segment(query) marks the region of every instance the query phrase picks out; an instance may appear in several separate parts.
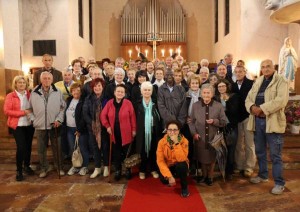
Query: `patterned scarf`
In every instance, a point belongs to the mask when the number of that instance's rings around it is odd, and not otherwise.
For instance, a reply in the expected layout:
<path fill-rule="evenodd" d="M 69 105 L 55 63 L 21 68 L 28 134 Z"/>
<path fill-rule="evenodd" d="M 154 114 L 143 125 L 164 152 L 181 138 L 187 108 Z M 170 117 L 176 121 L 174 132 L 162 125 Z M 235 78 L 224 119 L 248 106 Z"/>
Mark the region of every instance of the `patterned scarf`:
<path fill-rule="evenodd" d="M 148 105 L 145 103 L 144 99 L 142 101 L 145 112 L 145 152 L 147 153 L 147 157 L 149 157 L 149 152 L 151 147 L 152 133 L 152 100 L 149 101 Z"/>
<path fill-rule="evenodd" d="M 94 120 L 92 120 L 92 130 L 97 142 L 99 150 L 100 148 L 101 150 L 101 124 L 99 116 L 102 110 L 101 99 L 102 98 L 97 98 L 95 95 L 93 99 L 94 100 L 93 103 L 95 108 L 94 111 L 95 117 L 94 115 Z"/>

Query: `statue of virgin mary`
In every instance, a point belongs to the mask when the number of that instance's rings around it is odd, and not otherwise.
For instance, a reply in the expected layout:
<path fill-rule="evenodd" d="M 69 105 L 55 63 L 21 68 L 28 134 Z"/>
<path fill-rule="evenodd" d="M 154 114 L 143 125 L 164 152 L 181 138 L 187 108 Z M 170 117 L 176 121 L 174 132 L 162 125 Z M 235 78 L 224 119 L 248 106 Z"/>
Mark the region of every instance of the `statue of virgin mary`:
<path fill-rule="evenodd" d="M 298 57 L 296 52 L 292 46 L 292 42 L 290 38 L 288 36 L 286 39 L 285 37 L 284 43 L 280 51 L 279 58 L 279 62 L 278 73 L 284 76 L 289 82 L 289 86 L 290 90 L 294 90 L 294 87 L 295 73 L 297 69 L 297 65 Z"/>

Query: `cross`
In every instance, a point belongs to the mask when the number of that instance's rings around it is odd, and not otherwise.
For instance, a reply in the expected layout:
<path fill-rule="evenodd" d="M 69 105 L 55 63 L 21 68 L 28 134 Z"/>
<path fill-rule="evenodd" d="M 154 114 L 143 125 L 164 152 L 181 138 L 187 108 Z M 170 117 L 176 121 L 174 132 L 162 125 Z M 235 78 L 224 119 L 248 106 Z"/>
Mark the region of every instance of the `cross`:
<path fill-rule="evenodd" d="M 156 59 L 156 47 L 157 43 L 155 42 L 160 41 L 162 41 L 162 38 L 156 37 L 154 33 L 154 36 L 147 39 L 148 42 L 152 42 L 153 44 L 153 59 Z"/>

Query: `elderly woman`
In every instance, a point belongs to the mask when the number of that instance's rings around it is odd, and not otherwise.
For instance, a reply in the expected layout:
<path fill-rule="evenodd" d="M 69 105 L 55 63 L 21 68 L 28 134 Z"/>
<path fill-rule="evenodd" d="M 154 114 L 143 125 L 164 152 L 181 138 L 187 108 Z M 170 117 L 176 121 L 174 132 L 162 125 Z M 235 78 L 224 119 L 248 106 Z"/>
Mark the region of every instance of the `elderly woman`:
<path fill-rule="evenodd" d="M 219 77 L 216 73 L 210 73 L 208 77 L 209 84 L 214 87 L 215 87 L 216 84 L 220 78 Z"/>
<path fill-rule="evenodd" d="M 187 178 L 188 170 L 188 162 L 189 164 L 188 155 L 188 145 L 189 141 L 182 135 L 180 133 L 180 122 L 173 120 L 175 121 L 170 121 L 166 124 L 167 134 L 159 141 L 156 154 L 157 154 L 157 164 L 161 173 L 160 178 L 163 184 L 167 184 L 170 186 L 176 185 L 175 176 L 180 177 L 181 189 L 181 197 L 188 197 L 190 194 L 188 188 Z"/>
<path fill-rule="evenodd" d="M 17 169 L 16 180 L 21 182 L 24 178 L 23 175 L 23 171 L 29 175 L 33 175 L 34 173 L 30 166 L 31 152 L 32 142 L 34 131 L 32 124 L 27 116 L 32 112 L 27 108 L 30 108 L 29 101 L 30 93 L 26 90 L 28 86 L 27 82 L 24 76 L 16 76 L 13 80 L 12 87 L 14 91 L 8 94 L 5 99 L 4 106 L 4 114 L 8 116 L 7 125 L 11 130 L 16 142 L 17 147 L 16 156 L 16 163 Z M 24 169 L 22 168 L 24 164 Z"/>
<path fill-rule="evenodd" d="M 239 110 L 239 99 L 237 95 L 233 93 L 231 93 L 231 85 L 228 81 L 224 79 L 221 79 L 217 82 L 216 87 L 217 91 L 215 97 L 217 101 L 221 102 L 224 108 L 227 119 L 226 123 L 226 127 L 224 129 L 225 138 L 227 146 L 228 151 L 226 169 L 226 175 L 227 179 L 232 179 L 233 171 L 234 173 L 235 160 L 234 158 L 237 141 L 238 129 L 238 119 L 240 115 L 240 114 L 236 112 Z"/>
<path fill-rule="evenodd" d="M 114 71 L 114 81 L 107 86 L 105 92 L 105 99 L 109 100 L 114 98 L 114 92 L 117 85 L 121 84 L 125 84 L 124 81 L 125 76 L 125 72 L 123 68 L 120 68 L 116 67 Z M 128 90 L 126 90 L 125 98 L 129 98 L 130 96 L 130 94 Z"/>
<path fill-rule="evenodd" d="M 71 66 L 72 64 L 73 74 L 73 81 L 81 84 L 82 85 L 83 85 L 86 78 L 82 73 L 82 68 L 80 60 L 76 59 L 72 61 Z"/>
<path fill-rule="evenodd" d="M 100 150 L 102 146 L 102 152 L 106 153 L 103 158 L 104 167 L 104 171 L 105 175 L 108 175 L 108 152 L 107 148 L 108 144 L 108 139 L 101 138 L 102 133 L 101 131 L 102 127 L 99 118 L 101 112 L 104 104 L 103 91 L 105 87 L 105 82 L 102 78 L 97 78 L 92 80 L 90 84 L 92 92 L 85 100 L 83 108 L 83 117 L 87 125 L 89 137 L 89 143 L 92 148 L 95 164 L 95 168 L 93 173 L 89 178 L 96 178 L 101 172 L 101 154 Z"/>
<path fill-rule="evenodd" d="M 136 134 L 136 118 L 132 103 L 129 100 L 125 99 L 126 91 L 126 86 L 122 84 L 118 84 L 115 88 L 114 94 L 114 98 L 108 101 L 101 114 L 101 121 L 103 125 L 112 139 L 113 144 L 112 148 L 113 152 L 115 169 L 115 175 L 114 177 L 116 181 L 120 180 L 122 167 L 121 164 L 128 150 L 129 146 Z M 125 174 L 127 179 L 131 179 L 131 170 L 127 169 Z"/>
<path fill-rule="evenodd" d="M 222 104 L 212 99 L 214 95 L 214 88 L 209 84 L 204 84 L 201 88 L 201 100 L 193 104 L 191 114 L 191 120 L 189 126 L 195 142 L 194 146 L 197 150 L 197 160 L 201 163 L 203 178 L 201 181 L 205 183 L 210 186 L 213 184 L 213 173 L 216 160 L 216 153 L 214 149 L 210 146 L 208 142 L 212 140 L 219 129 L 219 127 L 224 127 L 226 123 L 226 118 L 224 110 Z"/>
<path fill-rule="evenodd" d="M 189 153 L 188 157 L 190 162 L 190 170 L 193 171 L 195 170 L 194 155 L 194 145 L 192 141 L 193 140 L 190 131 L 188 124 L 191 122 L 191 117 L 190 119 L 193 104 L 198 101 L 199 101 L 200 96 L 201 98 L 200 91 L 201 80 L 199 76 L 199 75 L 192 74 L 188 80 L 189 89 L 187 93 L 186 94 L 186 102 L 188 113 L 186 125 L 185 123 L 182 130 L 183 135 L 190 141 L 189 144 Z"/>
<path fill-rule="evenodd" d="M 148 81 L 142 83 L 140 88 L 141 92 L 142 98 L 137 104 L 136 109 L 137 126 L 136 145 L 136 150 L 141 156 L 141 164 L 139 170 L 139 179 L 145 179 L 148 164 L 151 173 L 154 178 L 158 178 L 159 176 L 157 172 L 156 156 L 157 142 L 160 139 L 162 130 L 160 116 L 156 104 L 152 101 L 151 97 L 153 90 L 152 84 Z"/>
<path fill-rule="evenodd" d="M 196 62 L 191 62 L 189 63 L 190 69 L 195 75 L 198 69 L 198 63 Z"/>
<path fill-rule="evenodd" d="M 66 100 L 65 120 L 65 124 L 67 128 L 67 137 L 69 148 L 69 155 L 72 155 L 74 148 L 76 136 L 80 137 L 79 138 L 78 142 L 82 154 L 83 160 L 82 168 L 80 170 L 74 167 L 73 167 L 68 171 L 68 175 L 73 175 L 78 172 L 83 176 L 87 174 L 88 170 L 89 155 L 88 148 L 88 132 L 84 118 L 83 109 L 84 100 L 80 98 L 81 94 L 81 83 L 73 83 L 70 88 L 70 93 L 73 95 Z"/>

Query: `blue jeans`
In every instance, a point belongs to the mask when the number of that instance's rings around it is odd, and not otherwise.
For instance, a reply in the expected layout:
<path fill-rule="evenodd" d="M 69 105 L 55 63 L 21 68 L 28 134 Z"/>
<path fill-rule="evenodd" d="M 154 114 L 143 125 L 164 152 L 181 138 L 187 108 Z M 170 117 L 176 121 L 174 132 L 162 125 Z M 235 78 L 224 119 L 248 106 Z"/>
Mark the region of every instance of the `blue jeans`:
<path fill-rule="evenodd" d="M 255 121 L 255 128 L 254 137 L 255 149 L 256 155 L 258 160 L 259 170 L 258 176 L 264 179 L 268 179 L 267 152 L 267 145 L 269 145 L 271 161 L 272 161 L 272 174 L 276 185 L 284 186 L 285 182 L 282 175 L 283 171 L 281 153 L 283 145 L 283 139 L 281 133 L 266 133 L 266 119 L 256 118 Z"/>
<path fill-rule="evenodd" d="M 81 135 L 80 133 L 79 141 L 78 141 L 81 153 L 83 158 L 83 162 L 82 167 L 87 167 L 89 162 L 89 150 L 88 135 L 84 133 L 82 133 Z M 76 135 L 75 137 L 76 128 L 74 127 L 67 127 L 67 135 L 69 147 L 71 157 L 74 149 L 75 141 Z"/>

